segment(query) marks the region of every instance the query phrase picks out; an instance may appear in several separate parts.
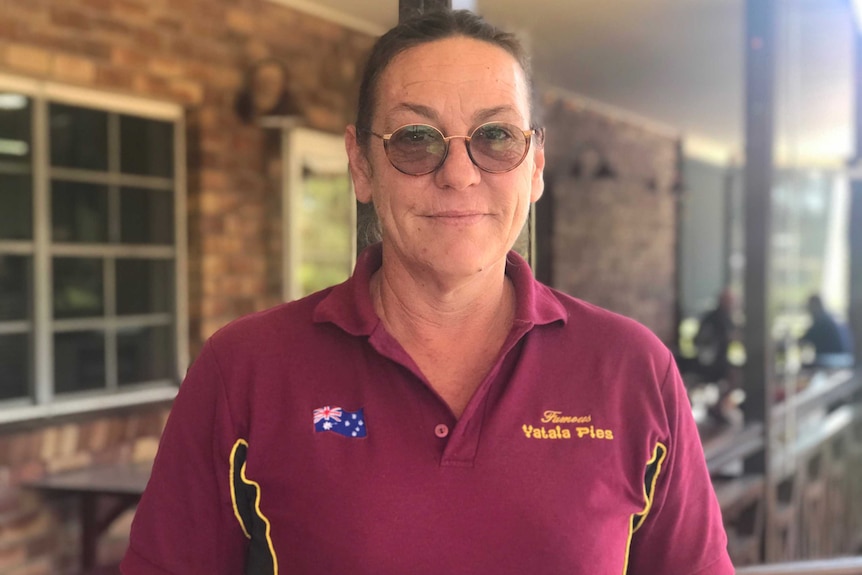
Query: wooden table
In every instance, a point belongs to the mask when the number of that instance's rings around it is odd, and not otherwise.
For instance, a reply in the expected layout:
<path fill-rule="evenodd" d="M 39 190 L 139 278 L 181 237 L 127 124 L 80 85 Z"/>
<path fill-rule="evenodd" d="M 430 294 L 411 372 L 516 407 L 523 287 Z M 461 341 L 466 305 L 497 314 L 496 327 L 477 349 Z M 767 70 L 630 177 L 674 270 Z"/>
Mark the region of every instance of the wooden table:
<path fill-rule="evenodd" d="M 80 500 L 81 538 L 80 566 L 83 573 L 92 573 L 97 567 L 98 558 L 97 553 L 99 539 L 115 519 L 125 511 L 137 504 L 145 488 L 150 475 L 152 462 L 145 463 L 123 463 L 93 466 L 78 470 L 48 475 L 39 480 L 28 483 L 26 486 L 43 492 L 73 496 Z"/>

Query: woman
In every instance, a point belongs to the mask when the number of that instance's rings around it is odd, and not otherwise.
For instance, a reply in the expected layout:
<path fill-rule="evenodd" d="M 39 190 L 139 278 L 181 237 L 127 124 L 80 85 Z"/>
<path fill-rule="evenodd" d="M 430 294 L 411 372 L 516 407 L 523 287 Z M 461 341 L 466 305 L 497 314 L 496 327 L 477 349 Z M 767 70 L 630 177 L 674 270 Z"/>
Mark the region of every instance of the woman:
<path fill-rule="evenodd" d="M 516 40 L 469 13 L 444 11 L 424 16 L 389 31 L 375 46 L 361 87 L 358 118 L 345 137 L 357 199 L 375 204 L 383 241 L 362 252 L 351 280 L 312 296 L 236 321 L 212 337 L 182 386 L 160 447 L 152 478 L 135 517 L 124 573 L 429 573 L 511 574 L 732 573 L 719 514 L 685 393 L 668 350 L 643 326 L 542 286 L 534 280 L 526 263 L 510 250 L 543 186 L 543 132 L 534 125 L 527 60 Z"/>

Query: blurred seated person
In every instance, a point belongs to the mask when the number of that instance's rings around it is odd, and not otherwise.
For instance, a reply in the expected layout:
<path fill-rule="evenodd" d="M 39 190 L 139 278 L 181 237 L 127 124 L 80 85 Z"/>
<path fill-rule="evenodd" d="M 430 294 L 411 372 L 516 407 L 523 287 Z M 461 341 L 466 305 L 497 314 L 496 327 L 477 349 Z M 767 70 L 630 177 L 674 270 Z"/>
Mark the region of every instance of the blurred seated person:
<path fill-rule="evenodd" d="M 734 299 L 732 291 L 726 288 L 720 293 L 716 307 L 702 317 L 698 331 L 694 339 L 694 343 L 697 349 L 697 373 L 707 382 L 728 382 L 731 368 L 728 358 L 728 350 L 731 342 L 735 336 L 736 328 L 733 318 Z"/>
<path fill-rule="evenodd" d="M 801 339 L 801 344 L 813 347 L 813 358 L 809 358 L 804 364 L 809 367 L 851 367 L 854 363 L 853 351 L 854 347 L 853 338 L 848 326 L 838 320 L 827 311 L 820 296 L 814 294 L 808 298 L 807 306 L 811 319 L 811 324 Z"/>

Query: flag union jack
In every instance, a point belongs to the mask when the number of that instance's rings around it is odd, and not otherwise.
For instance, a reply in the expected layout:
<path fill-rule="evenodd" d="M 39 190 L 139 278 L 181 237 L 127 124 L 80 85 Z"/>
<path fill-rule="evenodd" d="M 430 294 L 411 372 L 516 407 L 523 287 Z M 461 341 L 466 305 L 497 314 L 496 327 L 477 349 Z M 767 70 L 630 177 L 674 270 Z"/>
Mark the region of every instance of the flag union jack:
<path fill-rule="evenodd" d="M 340 423 L 342 414 L 342 408 L 338 407 L 324 406 L 324 407 L 313 410 L 313 418 L 315 425 L 322 420 L 328 421 L 332 420 Z"/>
<path fill-rule="evenodd" d="M 320 408 L 313 410 L 314 428 L 315 432 L 331 432 L 349 438 L 362 438 L 367 437 L 367 428 L 364 413 L 364 408 L 360 408 L 356 411 L 348 411 L 338 407 L 327 406 Z"/>

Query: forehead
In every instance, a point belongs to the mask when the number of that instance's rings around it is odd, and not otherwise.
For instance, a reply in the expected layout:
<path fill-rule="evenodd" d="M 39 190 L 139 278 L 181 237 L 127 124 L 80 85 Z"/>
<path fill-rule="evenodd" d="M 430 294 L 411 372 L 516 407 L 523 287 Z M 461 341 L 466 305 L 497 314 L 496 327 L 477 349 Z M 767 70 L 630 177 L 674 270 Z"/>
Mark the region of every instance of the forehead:
<path fill-rule="evenodd" d="M 528 119 L 529 114 L 529 90 L 525 74 L 518 61 L 504 49 L 493 44 L 469 38 L 455 37 L 422 44 L 404 51 L 394 58 L 381 74 L 377 88 L 377 112 L 384 115 L 406 104 L 416 104 L 429 107 L 443 113 L 454 107 L 463 113 L 484 108 L 511 108 Z"/>

